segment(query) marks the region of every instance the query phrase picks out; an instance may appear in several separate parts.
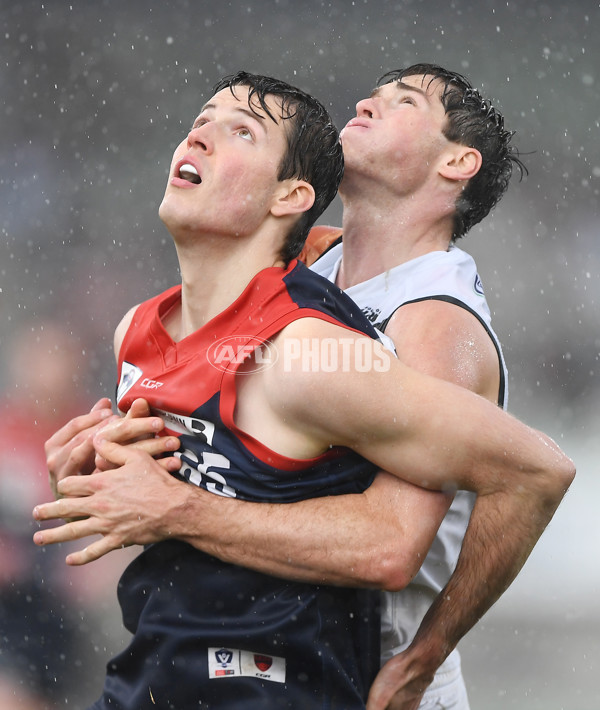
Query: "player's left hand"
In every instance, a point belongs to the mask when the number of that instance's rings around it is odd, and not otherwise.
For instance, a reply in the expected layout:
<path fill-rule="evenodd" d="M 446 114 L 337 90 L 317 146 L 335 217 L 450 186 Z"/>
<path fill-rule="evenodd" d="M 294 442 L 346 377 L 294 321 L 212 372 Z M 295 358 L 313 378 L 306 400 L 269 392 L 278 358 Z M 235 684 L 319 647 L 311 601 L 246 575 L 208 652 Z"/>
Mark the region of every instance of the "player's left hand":
<path fill-rule="evenodd" d="M 410 652 L 408 650 L 398 654 L 385 663 L 376 677 L 369 694 L 367 704 L 367 710 L 417 710 L 426 689 L 433 679 L 433 675 L 428 673 L 425 677 L 415 670 Z"/>
<path fill-rule="evenodd" d="M 184 506 L 187 487 L 170 475 L 170 471 L 178 471 L 181 461 L 173 456 L 156 460 L 144 450 L 97 438 L 94 445 L 98 454 L 117 467 L 107 471 L 98 471 L 87 476 L 71 476 L 59 481 L 58 488 L 61 499 L 34 507 L 33 516 L 37 521 L 61 519 L 75 519 L 58 527 L 37 531 L 33 537 L 37 546 L 76 540 L 95 535 L 102 536 L 80 551 L 69 554 L 65 561 L 70 565 L 82 565 L 97 559 L 113 550 L 135 544 L 149 544 L 169 537 L 170 531 L 162 529 L 161 520 L 173 507 Z"/>

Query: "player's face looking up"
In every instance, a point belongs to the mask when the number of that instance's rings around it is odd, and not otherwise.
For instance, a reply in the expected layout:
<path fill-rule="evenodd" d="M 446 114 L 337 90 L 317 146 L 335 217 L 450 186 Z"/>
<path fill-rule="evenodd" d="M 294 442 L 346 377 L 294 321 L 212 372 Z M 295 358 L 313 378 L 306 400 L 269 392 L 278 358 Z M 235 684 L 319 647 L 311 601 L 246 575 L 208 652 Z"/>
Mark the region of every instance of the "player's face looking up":
<path fill-rule="evenodd" d="M 444 107 L 440 99 L 442 87 L 441 83 L 424 76 L 411 76 L 379 87 L 372 92 L 371 96 L 358 102 L 356 109 L 356 117 L 350 120 L 342 132 L 342 140 L 346 170 L 345 180 L 356 172 L 368 175 L 378 174 L 381 180 L 392 180 L 398 189 L 411 192 L 418 183 L 426 179 L 449 144 L 442 131 L 446 120 Z"/>
<path fill-rule="evenodd" d="M 168 183 L 159 213 L 169 230 L 182 234 L 199 232 L 217 236 L 232 235 L 239 237 L 254 233 L 267 218 L 284 183 L 277 181 L 278 168 L 287 146 L 283 123 L 280 119 L 267 117 L 259 104 L 248 102 L 249 87 L 237 86 L 234 95 L 228 88 L 217 92 L 203 108 L 187 136 L 176 149 L 172 159 Z M 267 96 L 267 102 L 274 118 L 279 115 L 275 101 Z"/>

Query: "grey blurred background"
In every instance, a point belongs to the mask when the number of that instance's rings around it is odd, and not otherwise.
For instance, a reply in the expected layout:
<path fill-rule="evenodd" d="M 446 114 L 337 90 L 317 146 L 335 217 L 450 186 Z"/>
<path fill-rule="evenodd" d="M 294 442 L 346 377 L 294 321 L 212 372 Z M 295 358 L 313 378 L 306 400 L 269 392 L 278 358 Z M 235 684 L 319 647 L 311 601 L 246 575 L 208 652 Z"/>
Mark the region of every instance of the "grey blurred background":
<path fill-rule="evenodd" d="M 217 79 L 240 68 L 281 77 L 322 98 L 341 128 L 383 72 L 419 61 L 436 62 L 463 73 L 502 109 L 531 174 L 521 182 L 515 180 L 501 204 L 460 243 L 475 256 L 510 367 L 510 411 L 554 436 L 578 465 L 578 478 L 517 581 L 461 645 L 473 710 L 597 710 L 600 706 L 600 568 L 595 513 L 600 494 L 597 472 L 600 416 L 600 252 L 598 239 L 600 175 L 600 10 L 598 2 L 455 0 L 443 3 L 420 0 L 248 0 L 241 2 L 106 0 L 36 1 L 0 0 L 0 82 L 0 389 L 3 397 L 0 426 L 11 433 L 0 452 L 4 525 L 18 495 L 27 514 L 46 480 L 42 458 L 30 463 L 30 479 L 17 464 L 28 447 L 40 448 L 46 434 L 114 388 L 112 332 L 127 308 L 178 281 L 174 249 L 157 215 L 171 155 Z M 56 673 L 70 680 L 51 705 L 25 699 L 26 682 L 18 669 L 11 671 L 24 699 L 0 707 L 83 707 L 98 695 L 105 660 L 122 642 L 113 590 L 126 553 L 94 570 L 64 572 L 61 550 L 49 566 L 67 590 L 54 595 L 61 613 L 74 612 L 73 636 L 86 639 L 86 649 L 65 652 Z M 337 200 L 319 222 L 340 224 L 341 208 Z M 0 667 L 11 651 L 0 628 Z M 30 561 L 33 574 L 42 576 L 47 557 Z M 0 551 L 10 559 L 10 536 L 3 536 Z"/>

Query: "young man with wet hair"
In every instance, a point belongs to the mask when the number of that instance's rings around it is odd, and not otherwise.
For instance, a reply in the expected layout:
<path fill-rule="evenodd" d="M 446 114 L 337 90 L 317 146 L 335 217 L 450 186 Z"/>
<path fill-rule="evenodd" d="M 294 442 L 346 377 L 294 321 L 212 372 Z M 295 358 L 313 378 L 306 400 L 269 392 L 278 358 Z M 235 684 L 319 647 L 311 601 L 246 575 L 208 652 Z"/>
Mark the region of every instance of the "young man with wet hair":
<path fill-rule="evenodd" d="M 434 671 L 460 637 L 513 578 L 554 511 L 573 475 L 572 466 L 550 441 L 507 416 L 483 398 L 498 401 L 501 378 L 499 353 L 483 319 L 447 300 L 427 297 L 396 310 L 386 327 L 402 359 L 434 376 L 452 380 L 459 388 L 408 369 L 400 362 L 390 362 L 389 371 L 319 371 L 282 360 L 257 370 L 258 350 L 218 392 L 226 392 L 225 430 L 234 432 L 261 459 L 311 462 L 337 446 L 350 447 L 385 470 L 363 493 L 322 497 L 295 503 L 245 502 L 213 493 L 244 493 L 242 485 L 230 486 L 228 469 L 192 465 L 199 457 L 187 454 L 186 440 L 154 439 L 129 448 L 114 443 L 156 431 L 156 426 L 182 426 L 188 421 L 158 405 L 163 392 L 151 401 L 154 417 L 135 418 L 146 411 L 135 390 L 127 393 L 128 416 L 93 439 L 98 453 L 118 468 L 88 476 L 68 476 L 76 470 L 89 471 L 90 432 L 106 414 L 97 409 L 65 426 L 48 444 L 49 464 L 64 499 L 36 508 L 36 519 L 90 516 L 35 536 L 39 545 L 101 532 L 104 537 L 68 560 L 75 564 L 88 562 L 123 544 L 152 543 L 150 551 L 176 538 L 210 554 L 227 562 L 307 583 L 403 588 L 416 573 L 453 496 L 409 486 L 398 477 L 433 490 L 464 488 L 478 493 L 480 527 L 461 566 L 468 574 L 458 574 L 438 598 L 410 650 L 398 656 L 406 664 L 385 669 L 369 703 L 380 708 L 398 690 L 396 707 L 414 707 Z M 344 254 L 334 276 L 344 288 L 360 284 L 380 273 L 435 252 L 447 252 L 454 233 L 454 204 L 481 164 L 480 151 L 444 137 L 445 112 L 439 97 L 442 85 L 423 74 L 382 86 L 360 105 L 342 135 L 347 168 L 341 192 L 344 203 Z M 174 237 L 182 265 L 183 287 L 180 315 L 166 308 L 162 324 L 178 338 L 224 306 L 227 299 L 213 299 L 212 290 L 184 300 L 190 264 L 199 258 L 199 240 L 209 253 L 204 265 L 216 269 L 219 240 L 207 239 L 184 205 L 168 191 L 160 211 Z M 339 338 L 339 326 L 313 317 L 296 319 L 268 340 L 282 354 L 288 343 Z M 373 359 L 381 355 L 376 342 L 343 330 L 344 351 L 367 348 Z M 187 487 L 164 471 L 173 470 L 212 492 Z M 177 455 L 153 462 L 149 455 L 181 446 Z M 458 356 L 467 337 L 473 356 L 462 362 Z M 208 418 L 189 425 L 196 434 L 206 431 Z M 291 708 L 303 706 L 292 694 L 283 695 Z M 226 205 L 220 204 L 212 225 L 223 219 Z M 192 251 L 184 249 L 187 232 L 194 235 Z M 265 244 L 259 227 L 251 243 Z M 320 697 L 319 679 L 307 678 Z M 288 217 L 277 200 L 275 216 Z M 292 204 L 307 206 L 297 193 Z M 483 540 L 486 559 L 479 558 Z M 238 239 L 236 227 L 227 236 Z M 225 274 L 234 274 L 225 261 Z"/>
<path fill-rule="evenodd" d="M 520 175 L 525 170 L 500 113 L 463 76 L 436 65 L 420 64 L 384 74 L 370 97 L 357 105 L 357 117 L 351 120 L 342 135 L 348 171 L 340 192 L 344 203 L 344 244 L 333 247 L 313 266 L 319 273 L 343 286 L 373 322 L 393 340 L 400 358 L 413 367 L 469 388 L 505 408 L 507 404 L 507 374 L 500 344 L 491 326 L 490 313 L 474 260 L 454 243 L 485 217 L 505 192 L 515 168 Z M 461 565 L 443 594 L 455 567 L 476 496 L 461 490 L 455 496 L 425 560 L 410 584 L 402 591 L 384 594 L 382 629 L 382 661 L 389 661 L 371 693 L 373 707 L 382 706 L 398 685 L 397 707 L 410 707 L 427 687 L 420 705 L 423 710 L 445 707 L 455 710 L 467 710 L 469 706 L 457 650 L 452 650 L 460 637 L 497 597 L 509 580 L 510 560 L 490 556 L 487 570 L 481 548 L 490 544 L 493 526 L 488 520 L 488 500 L 479 500 L 470 535 L 478 543 L 467 542 Z M 454 144 L 458 151 L 453 161 L 437 165 L 431 157 L 427 183 L 411 182 L 418 171 L 407 174 L 399 170 L 414 161 L 419 163 L 434 140 Z M 320 227 L 309 238 L 305 253 L 312 260 L 343 231 Z M 382 208 L 370 209 L 388 190 L 393 196 L 387 227 L 379 227 Z M 433 610 L 409 651 L 403 654 L 435 599 Z M 421 514 L 428 514 L 427 498 L 417 507 Z M 389 141 L 380 139 L 386 126 L 390 131 Z M 397 545 L 404 534 L 399 530 L 394 540 Z M 418 139 L 409 132 L 417 127 Z M 375 171 L 368 164 L 367 149 Z M 386 164 L 396 168 L 386 173 Z M 381 234 L 387 228 L 390 240 Z"/>
<path fill-rule="evenodd" d="M 455 240 L 463 236 L 489 213 L 505 193 L 515 168 L 522 177 L 526 169 L 519 157 L 519 151 L 510 143 L 515 133 L 504 128 L 504 116 L 489 100 L 484 98 L 465 76 L 437 65 L 423 63 L 413 65 L 405 69 L 388 72 L 378 80 L 378 87 L 390 84 L 402 85 L 407 77 L 422 77 L 421 88 L 426 90 L 433 83 L 439 83 L 439 99 L 445 111 L 445 122 L 440 132 L 450 141 L 477 149 L 481 156 L 481 164 L 477 172 L 469 179 L 456 203 L 452 239 Z"/>

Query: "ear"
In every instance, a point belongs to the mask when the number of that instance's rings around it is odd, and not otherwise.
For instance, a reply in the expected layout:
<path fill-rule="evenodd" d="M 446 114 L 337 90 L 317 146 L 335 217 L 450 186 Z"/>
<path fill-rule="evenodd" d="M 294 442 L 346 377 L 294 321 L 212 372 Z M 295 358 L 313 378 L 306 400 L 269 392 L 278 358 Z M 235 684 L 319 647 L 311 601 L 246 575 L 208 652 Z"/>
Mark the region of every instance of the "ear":
<path fill-rule="evenodd" d="M 309 183 L 305 181 L 297 179 L 290 179 L 282 182 L 275 196 L 271 209 L 271 214 L 277 217 L 299 214 L 308 211 L 314 203 L 315 197 L 314 187 Z"/>
<path fill-rule="evenodd" d="M 441 176 L 450 180 L 461 181 L 467 180 L 473 177 L 480 170 L 482 163 L 482 158 L 481 154 L 477 149 L 466 146 L 456 145 L 453 151 L 446 154 L 441 164 L 438 172 Z"/>

